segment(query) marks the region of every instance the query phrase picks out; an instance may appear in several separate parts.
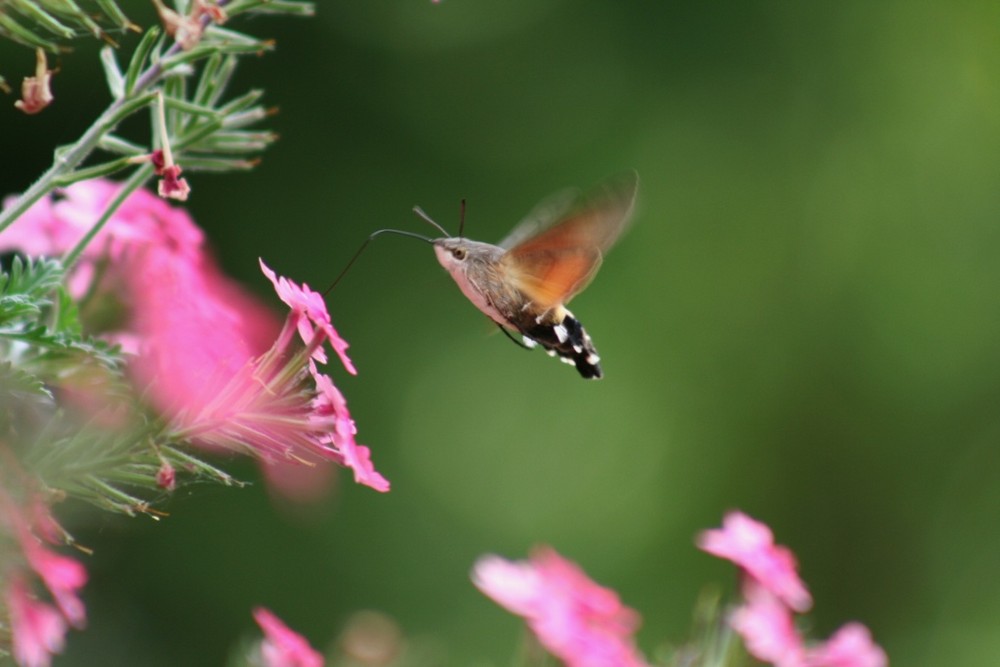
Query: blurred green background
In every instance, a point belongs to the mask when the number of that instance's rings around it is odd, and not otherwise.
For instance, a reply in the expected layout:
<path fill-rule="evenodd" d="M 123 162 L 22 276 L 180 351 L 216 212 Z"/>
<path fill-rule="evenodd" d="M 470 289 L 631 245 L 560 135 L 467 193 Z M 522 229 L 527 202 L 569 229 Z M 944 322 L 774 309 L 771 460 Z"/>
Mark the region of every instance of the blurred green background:
<path fill-rule="evenodd" d="M 322 648 L 354 612 L 369 608 L 389 614 L 433 665 L 507 665 L 520 640 L 519 622 L 474 590 L 467 575 L 476 557 L 489 551 L 520 559 L 534 544 L 551 544 L 643 613 L 642 648 L 685 639 L 696 598 L 707 584 L 734 585 L 733 569 L 695 550 L 692 537 L 737 507 L 770 524 L 798 556 L 817 603 L 810 620 L 818 638 L 854 618 L 867 623 L 896 665 L 994 665 L 1000 648 L 1000 6 L 996 2 L 706 3 L 368 0 L 321 4 L 315 20 L 284 19 L 232 26 L 277 39 L 277 52 L 245 64 L 233 91 L 264 86 L 281 139 L 252 174 L 192 175 L 190 208 L 227 270 L 279 307 L 256 265 L 260 255 L 281 274 L 325 288 L 372 229 L 389 226 L 427 232 L 409 210 L 417 203 L 448 228 L 457 228 L 459 199 L 468 199 L 467 233 L 494 242 L 542 197 L 567 185 L 585 186 L 631 166 L 643 179 L 635 224 L 573 307 L 601 350 L 607 379 L 584 383 L 570 367 L 511 345 L 463 298 L 425 245 L 390 237 L 373 244 L 328 301 L 336 325 L 349 342 L 359 376 L 335 373 L 377 466 L 394 484 L 387 496 L 353 485 L 345 471 L 331 502 L 304 514 L 276 508 L 261 483 L 244 490 L 184 487 L 165 507 L 171 515 L 160 522 L 92 515 L 73 526 L 81 542 L 95 549 L 85 596 L 91 625 L 71 638 L 59 665 L 220 665 L 238 637 L 253 634 L 250 606 L 264 603 Z M 80 44 L 55 79 L 56 105 L 37 117 L 21 116 L 8 96 L 0 113 L 1 191 L 20 191 L 47 165 L 52 147 L 76 137 L 108 101 L 92 44 Z M 0 59 L 8 79 L 33 67 L 33 53 L 3 44 Z M 253 466 L 231 463 L 239 474 L 257 480 Z"/>

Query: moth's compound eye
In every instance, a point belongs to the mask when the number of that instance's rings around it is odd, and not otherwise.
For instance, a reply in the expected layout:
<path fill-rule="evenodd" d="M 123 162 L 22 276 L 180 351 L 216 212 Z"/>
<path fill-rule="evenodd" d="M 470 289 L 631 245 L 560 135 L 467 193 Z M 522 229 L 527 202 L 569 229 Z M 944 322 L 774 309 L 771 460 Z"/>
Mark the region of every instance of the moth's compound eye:
<path fill-rule="evenodd" d="M 453 249 L 452 248 L 451 253 L 454 258 L 460 261 L 465 259 L 467 255 L 466 249 L 459 247 L 457 247 Z"/>

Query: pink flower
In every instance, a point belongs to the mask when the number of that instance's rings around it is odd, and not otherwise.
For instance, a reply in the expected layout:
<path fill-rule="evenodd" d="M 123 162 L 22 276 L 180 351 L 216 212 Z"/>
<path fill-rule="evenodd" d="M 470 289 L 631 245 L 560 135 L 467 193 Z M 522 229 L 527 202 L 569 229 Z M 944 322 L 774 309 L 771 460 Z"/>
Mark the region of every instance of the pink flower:
<path fill-rule="evenodd" d="M 32 536 L 27 535 L 22 538 L 22 548 L 30 566 L 37 573 L 48 588 L 64 617 L 75 627 L 82 627 L 86 620 L 85 608 L 78 594 L 79 589 L 87 582 L 87 574 L 85 568 L 77 561 L 60 555 L 45 548 L 36 542 Z"/>
<path fill-rule="evenodd" d="M 301 287 L 283 277 L 279 277 L 260 260 L 261 269 L 274 286 L 279 298 L 291 308 L 298 324 L 298 331 L 306 345 L 313 348 L 313 359 L 320 363 L 326 363 L 327 359 L 321 344 L 316 344 L 317 333 L 321 334 L 320 343 L 325 339 L 331 343 L 345 368 L 353 375 L 357 373 L 346 352 L 348 345 L 337 333 L 333 327 L 322 295 L 312 291 L 304 282 Z"/>
<path fill-rule="evenodd" d="M 329 340 L 348 372 L 357 373 L 346 352 L 348 346 L 334 328 L 321 295 L 279 276 L 262 264 L 262 269 L 291 310 L 284 325 L 269 309 L 221 272 L 206 251 L 203 235 L 183 210 L 174 208 L 142 189 L 127 198 L 83 253 L 71 278 L 72 293 L 110 302 L 109 307 L 84 309 L 84 316 L 91 310 L 119 314 L 113 327 L 87 327 L 123 344 L 132 357 L 128 370 L 146 400 L 172 423 L 178 434 L 206 448 L 243 451 L 271 463 L 316 467 L 331 461 L 353 469 L 356 481 L 383 492 L 390 484 L 374 470 L 369 449 L 355 442 L 356 429 L 342 395 L 314 363 L 327 360 L 323 345 Z M 107 181 L 86 181 L 67 188 L 62 200 L 40 200 L 3 238 L 0 250 L 18 249 L 31 254 L 60 254 L 73 247 L 101 216 L 120 186 Z M 326 473 L 308 474 L 311 492 L 294 497 L 318 497 Z M 268 477 L 284 482 L 293 476 L 275 474 Z"/>
<path fill-rule="evenodd" d="M 634 645 L 633 635 L 640 624 L 638 613 L 622 604 L 616 593 L 591 581 L 580 568 L 548 547 L 536 550 L 530 561 L 511 562 L 496 556 L 484 556 L 475 565 L 472 576 L 474 584 L 483 592 L 508 610 L 524 618 L 543 646 L 570 667 L 640 667 L 647 664 Z"/>
<path fill-rule="evenodd" d="M 52 71 L 48 69 L 45 51 L 41 48 L 36 48 L 36 75 L 32 77 L 26 77 L 22 83 L 22 94 L 21 99 L 15 102 L 15 107 L 27 114 L 36 114 L 51 104 L 54 99 L 50 86 Z"/>
<path fill-rule="evenodd" d="M 140 164 L 146 162 L 151 162 L 154 167 L 154 174 L 160 177 L 157 190 L 160 197 L 182 201 L 186 201 L 191 190 L 186 180 L 180 177 L 183 169 L 174 162 L 172 155 L 169 149 L 169 139 L 165 124 L 165 120 L 161 115 L 159 120 L 160 126 L 161 140 L 167 148 L 157 149 L 148 155 L 138 156 L 128 160 L 132 163 Z"/>
<path fill-rule="evenodd" d="M 205 254 L 189 259 L 159 245 L 150 245 L 133 253 L 130 260 L 119 267 L 127 277 L 125 296 L 132 306 L 129 328 L 135 332 L 138 348 L 130 366 L 135 381 L 156 408 L 182 426 L 188 423 L 194 413 L 203 413 L 252 359 L 265 352 L 280 330 L 280 322 L 271 312 L 218 270 Z"/>
<path fill-rule="evenodd" d="M 803 640 L 795 627 L 792 611 L 781 601 L 766 590 L 752 584 L 746 602 L 735 610 L 730 619 L 730 625 L 743 639 L 749 653 L 759 660 L 781 667 L 805 667 L 805 649 Z"/>
<path fill-rule="evenodd" d="M 305 638 L 288 628 L 280 619 L 267 609 L 262 607 L 258 607 L 253 610 L 254 618 L 264 633 L 265 637 L 261 645 L 261 654 L 265 667 L 321 667 L 325 664 L 323 656 L 312 648 Z"/>
<path fill-rule="evenodd" d="M 807 663 L 809 667 L 888 667 L 888 658 L 883 649 L 873 642 L 870 632 L 865 626 L 859 623 L 850 623 L 840 628 L 827 642 L 809 651 Z"/>
<path fill-rule="evenodd" d="M 722 529 L 705 530 L 698 538 L 698 547 L 713 555 L 733 561 L 751 578 L 780 599 L 792 609 L 800 612 L 808 610 L 812 604 L 812 598 L 796 571 L 797 565 L 794 555 L 787 548 L 774 544 L 772 532 L 767 526 L 740 512 L 731 512 L 724 517 Z"/>
<path fill-rule="evenodd" d="M 8 564 L 12 578 L 22 582 L 33 572 L 40 578 L 49 591 L 64 619 L 74 626 L 82 627 L 86 620 L 86 611 L 78 592 L 87 581 L 87 572 L 80 563 L 46 548 L 36 535 L 55 543 L 65 535 L 30 485 L 25 493 L 25 476 L 16 464 L 4 455 L 5 475 L 0 480 L 0 537 L 5 533 L 13 537 L 24 563 Z M 6 489 L 20 487 L 28 500 L 16 500 Z M 30 619 L 44 618 L 47 614 L 25 617 Z M 0 442 L 0 455 L 8 454 Z"/>
<path fill-rule="evenodd" d="M 281 330 L 265 353 L 255 356 L 242 318 L 249 312 L 247 308 L 232 309 L 234 298 L 219 299 L 218 285 L 187 263 L 175 263 L 158 251 L 150 253 L 135 281 L 146 291 L 146 299 L 136 304 L 138 333 L 144 342 L 134 366 L 154 403 L 177 423 L 179 434 L 211 449 L 238 449 L 272 463 L 314 466 L 331 461 L 353 469 L 356 481 L 383 492 L 389 490 L 389 483 L 373 469 L 368 449 L 355 442 L 356 429 L 344 399 L 328 377 L 317 370 L 314 360 L 323 343 L 332 336 L 346 348 L 335 332 L 321 300 L 317 303 L 311 298 L 318 295 L 277 276 L 264 265 L 263 270 L 294 306 Z"/>
<path fill-rule="evenodd" d="M 188 199 L 191 189 L 186 179 L 180 177 L 183 169 L 177 164 L 165 168 L 158 174 L 162 177 L 158 184 L 158 193 L 160 197 L 184 201 Z"/>
<path fill-rule="evenodd" d="M 30 255 L 58 255 L 72 248 L 96 222 L 119 192 L 122 185 L 109 180 L 96 179 L 75 183 L 61 190 L 57 198 L 44 198 L 35 203 L 3 236 L 3 249 L 18 249 Z M 189 257 L 204 251 L 204 236 L 184 210 L 173 207 L 141 188 L 130 195 L 84 252 L 84 256 L 96 259 L 109 259 L 113 264 L 138 245 L 148 243 L 166 246 Z"/>
<path fill-rule="evenodd" d="M 67 626 L 59 612 L 53 606 L 36 601 L 30 596 L 26 584 L 19 578 L 14 578 L 9 581 L 5 598 L 10 617 L 10 629 L 12 640 L 14 658 L 21 667 L 49 667 L 52 655 L 61 652 L 63 648 Z"/>
<path fill-rule="evenodd" d="M 808 609 L 813 601 L 797 573 L 794 555 L 787 548 L 774 545 L 772 533 L 768 527 L 739 512 L 731 512 L 724 517 L 722 529 L 704 531 L 698 538 L 698 546 L 709 553 L 731 560 L 744 570 L 746 576 L 743 588 L 745 602 L 734 611 L 729 620 L 730 625 L 743 639 L 749 653 L 759 660 L 780 667 L 887 667 L 888 661 L 885 652 L 873 642 L 866 627 L 855 622 L 844 626 L 828 641 L 817 646 L 808 646 L 796 628 L 793 612 Z"/>

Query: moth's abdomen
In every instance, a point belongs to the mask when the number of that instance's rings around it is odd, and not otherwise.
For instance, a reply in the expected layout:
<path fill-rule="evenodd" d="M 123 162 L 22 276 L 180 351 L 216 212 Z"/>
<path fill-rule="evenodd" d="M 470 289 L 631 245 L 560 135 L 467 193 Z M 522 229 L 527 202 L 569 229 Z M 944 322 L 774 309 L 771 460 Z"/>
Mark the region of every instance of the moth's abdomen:
<path fill-rule="evenodd" d="M 600 379 L 603 374 L 600 365 L 600 358 L 589 336 L 579 321 L 568 313 L 560 324 L 535 323 L 521 331 L 525 336 L 533 340 L 547 350 L 550 355 L 559 357 L 566 363 L 574 365 L 584 379 Z"/>

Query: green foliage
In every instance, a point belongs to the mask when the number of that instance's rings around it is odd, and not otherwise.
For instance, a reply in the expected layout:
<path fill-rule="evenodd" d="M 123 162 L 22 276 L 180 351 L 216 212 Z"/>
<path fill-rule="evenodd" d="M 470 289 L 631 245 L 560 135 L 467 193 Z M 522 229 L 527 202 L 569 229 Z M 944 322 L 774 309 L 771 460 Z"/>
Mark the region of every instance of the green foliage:
<path fill-rule="evenodd" d="M 182 165 L 187 154 L 193 157 L 188 169 L 218 171 L 251 169 L 257 162 L 249 156 L 260 151 L 276 139 L 273 133 L 243 129 L 269 116 L 266 108 L 258 104 L 262 92 L 255 90 L 226 102 L 222 99 L 240 56 L 273 50 L 273 42 L 211 23 L 207 15 L 197 19 L 203 30 L 199 38 L 180 44 L 157 26 L 148 29 L 138 43 L 123 71 L 111 46 L 102 50 L 101 61 L 113 101 L 77 141 L 56 151 L 56 160 L 47 172 L 0 215 L 0 233 L 35 202 L 55 188 L 132 169 L 134 178 L 122 198 L 149 179 L 151 171 L 141 160 L 157 148 L 172 148 L 175 160 Z M 167 108 L 165 128 L 157 127 L 158 117 L 154 112 L 148 139 L 143 145 L 112 134 L 122 122 L 161 99 Z M 250 1 L 229 4 L 219 3 L 230 16 L 278 13 L 303 16 L 312 14 L 311 3 Z M 113 159 L 83 166 L 97 148 L 113 154 Z M 186 8 L 187 3 L 177 3 L 178 11 Z M 78 248 L 67 255 L 75 259 Z M 81 243 L 90 243 L 90 234 Z M 103 222 L 94 227 L 95 235 Z"/>
<path fill-rule="evenodd" d="M 9 273 L 0 274 L 0 326 L 6 327 L 25 318 L 38 315 L 44 307 L 51 305 L 51 294 L 60 284 L 64 274 L 61 265 L 58 261 L 43 258 L 36 260 L 29 259 L 25 261 L 15 256 Z"/>
<path fill-rule="evenodd" d="M 15 256 L 9 273 L 0 274 L 0 339 L 7 341 L 9 358 L 15 354 L 10 344 L 19 343 L 16 355 L 23 367 L 30 369 L 42 376 L 55 373 L 59 366 L 70 363 L 88 365 L 95 364 L 113 373 L 120 373 L 120 359 L 116 349 L 105 341 L 84 336 L 79 320 L 78 308 L 62 285 L 64 271 L 60 261 L 45 258 L 24 260 Z"/>
<path fill-rule="evenodd" d="M 174 447 L 162 424 L 145 416 L 139 400 L 126 377 L 122 355 L 118 347 L 84 333 L 77 305 L 63 285 L 64 269 L 59 260 L 14 258 L 8 272 L 0 274 L 0 369 L 0 437 L 19 451 L 22 461 L 50 488 L 119 513 L 152 512 L 147 495 L 162 495 L 157 476 L 164 466 L 172 467 L 189 480 L 208 479 L 228 485 L 238 483 L 226 473 Z"/>
<path fill-rule="evenodd" d="M 672 667 L 743 667 L 750 664 L 750 660 L 726 619 L 727 610 L 724 606 L 721 591 L 711 588 L 703 591 L 696 604 L 693 616 L 693 625 L 689 641 L 678 647 L 663 647 L 654 654 L 654 663 Z"/>
<path fill-rule="evenodd" d="M 66 43 L 77 38 L 90 36 L 108 43 L 115 43 L 109 33 L 137 29 L 114 0 L 97 0 L 79 4 L 71 0 L 0 0 L 0 36 L 32 48 L 40 47 L 52 53 L 58 53 L 66 48 Z"/>
<path fill-rule="evenodd" d="M 30 48 L 42 48 L 55 55 L 69 50 L 68 44 L 75 40 L 91 37 L 117 47 L 119 36 L 129 32 L 140 32 L 140 28 L 128 18 L 120 3 L 113 0 L 94 0 L 78 2 L 71 0 L 0 0 L 0 37 Z M 311 3 L 293 1 L 243 0 L 229 3 L 219 2 L 230 17 L 245 13 L 254 14 L 286 14 L 308 16 L 314 12 Z M 186 10 L 190 4 L 182 0 L 174 4 L 179 12 Z M 4 80 L 0 76 L 0 87 Z"/>

